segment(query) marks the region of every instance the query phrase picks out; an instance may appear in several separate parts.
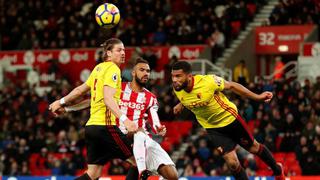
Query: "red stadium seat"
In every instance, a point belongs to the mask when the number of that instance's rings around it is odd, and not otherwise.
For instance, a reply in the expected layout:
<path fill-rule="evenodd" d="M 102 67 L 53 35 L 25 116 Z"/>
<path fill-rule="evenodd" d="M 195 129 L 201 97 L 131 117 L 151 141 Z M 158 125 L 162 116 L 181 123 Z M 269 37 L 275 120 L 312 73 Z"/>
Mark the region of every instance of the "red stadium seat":
<path fill-rule="evenodd" d="M 298 162 L 295 163 L 290 165 L 289 170 L 290 174 L 294 176 L 301 175 L 302 173 L 301 167 L 300 166 Z"/>
<path fill-rule="evenodd" d="M 103 167 L 102 172 L 102 176 L 107 176 L 108 175 L 108 171 L 110 167 L 110 162 L 109 162 Z"/>
<path fill-rule="evenodd" d="M 259 169 L 261 170 L 257 170 L 256 173 L 257 176 L 271 176 L 272 175 L 272 171 L 271 171 L 267 169 Z"/>
<path fill-rule="evenodd" d="M 233 35 L 238 35 L 241 29 L 241 22 L 239 21 L 233 21 L 231 22 L 232 32 Z"/>
<path fill-rule="evenodd" d="M 161 146 L 165 151 L 170 152 L 172 149 L 172 143 L 168 141 L 163 141 L 161 144 Z"/>
<path fill-rule="evenodd" d="M 287 153 L 277 152 L 279 153 L 275 153 L 273 154 L 276 161 L 279 162 L 283 163 L 284 165 L 286 154 Z"/>
<path fill-rule="evenodd" d="M 259 157 L 255 156 L 255 162 L 256 160 L 257 167 L 259 170 L 262 169 L 267 169 L 268 167 Z"/>
<path fill-rule="evenodd" d="M 253 16 L 255 14 L 256 10 L 256 8 L 257 8 L 255 4 L 249 3 L 248 5 L 247 3 L 247 8 L 251 16 Z"/>
<path fill-rule="evenodd" d="M 76 170 L 76 174 L 74 175 L 79 176 L 83 174 L 85 174 L 83 173 L 87 170 L 85 169 L 78 169 L 80 170 Z"/>
<path fill-rule="evenodd" d="M 285 157 L 285 161 L 288 163 L 295 163 L 297 161 L 296 156 L 297 155 L 293 152 L 289 152 L 291 153 L 287 153 Z"/>

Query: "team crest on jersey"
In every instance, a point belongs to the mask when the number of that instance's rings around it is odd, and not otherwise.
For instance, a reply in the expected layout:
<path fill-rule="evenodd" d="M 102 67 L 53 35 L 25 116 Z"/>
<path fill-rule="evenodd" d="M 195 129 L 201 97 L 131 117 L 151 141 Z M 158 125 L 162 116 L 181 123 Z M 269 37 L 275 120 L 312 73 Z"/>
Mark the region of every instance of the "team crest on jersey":
<path fill-rule="evenodd" d="M 220 86 L 222 83 L 222 78 L 217 76 L 214 76 L 214 80 L 217 85 Z"/>
<path fill-rule="evenodd" d="M 202 96 L 201 93 L 198 93 L 197 96 L 198 99 L 201 99 Z"/>
<path fill-rule="evenodd" d="M 116 73 L 112 75 L 112 80 L 116 82 L 118 78 Z"/>

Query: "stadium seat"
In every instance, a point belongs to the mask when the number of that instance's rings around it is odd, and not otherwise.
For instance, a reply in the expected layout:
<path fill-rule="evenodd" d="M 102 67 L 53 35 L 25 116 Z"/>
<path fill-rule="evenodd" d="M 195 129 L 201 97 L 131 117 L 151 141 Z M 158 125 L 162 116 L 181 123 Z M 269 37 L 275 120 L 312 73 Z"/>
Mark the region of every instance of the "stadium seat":
<path fill-rule="evenodd" d="M 275 153 L 273 154 L 276 161 L 279 162 L 284 163 L 285 161 L 286 153 L 278 152 L 279 153 Z"/>
<path fill-rule="evenodd" d="M 257 156 L 255 156 L 255 159 L 257 167 L 259 170 L 266 169 L 269 167 Z"/>
<path fill-rule="evenodd" d="M 172 143 L 168 141 L 165 140 L 160 144 L 161 146 L 165 151 L 170 152 L 172 149 Z"/>
<path fill-rule="evenodd" d="M 249 3 L 247 4 L 247 8 L 251 16 L 253 16 L 255 13 L 257 8 L 255 4 Z"/>
<path fill-rule="evenodd" d="M 256 171 L 256 175 L 261 176 L 271 176 L 272 175 L 272 171 L 267 169 L 260 169 Z"/>
<path fill-rule="evenodd" d="M 241 29 L 241 22 L 239 21 L 232 21 L 231 23 L 232 31 L 232 35 L 236 36 L 237 35 L 238 35 Z"/>

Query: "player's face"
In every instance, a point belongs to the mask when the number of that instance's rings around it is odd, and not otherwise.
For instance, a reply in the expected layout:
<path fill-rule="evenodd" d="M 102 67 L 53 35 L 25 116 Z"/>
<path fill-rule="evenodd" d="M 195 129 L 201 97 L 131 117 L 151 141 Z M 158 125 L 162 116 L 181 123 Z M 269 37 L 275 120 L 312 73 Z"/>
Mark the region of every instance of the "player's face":
<path fill-rule="evenodd" d="M 134 68 L 133 73 L 133 77 L 138 84 L 142 86 L 145 86 L 149 79 L 150 75 L 150 68 L 148 64 L 142 63 L 138 63 Z"/>
<path fill-rule="evenodd" d="M 172 76 L 173 88 L 177 91 L 181 91 L 182 89 L 186 89 L 188 85 L 188 82 L 189 74 L 185 73 L 182 69 L 180 70 L 172 70 L 171 74 Z"/>
<path fill-rule="evenodd" d="M 108 51 L 107 52 L 110 59 L 112 61 L 118 65 L 119 65 L 125 62 L 125 51 L 124 44 L 122 43 L 118 44 L 115 44 L 112 50 Z"/>

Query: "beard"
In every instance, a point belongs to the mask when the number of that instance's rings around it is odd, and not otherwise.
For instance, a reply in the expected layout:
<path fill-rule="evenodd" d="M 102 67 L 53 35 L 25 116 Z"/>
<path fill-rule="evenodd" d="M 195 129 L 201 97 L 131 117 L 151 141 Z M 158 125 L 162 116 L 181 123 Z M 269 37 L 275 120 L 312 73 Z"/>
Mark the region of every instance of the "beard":
<path fill-rule="evenodd" d="M 144 87 L 146 87 L 147 80 L 146 82 L 142 82 L 142 80 L 137 77 L 135 77 L 135 80 L 139 86 Z"/>
<path fill-rule="evenodd" d="M 181 91 L 181 90 L 186 88 L 188 85 L 188 80 L 184 81 L 181 85 L 182 86 L 177 87 L 173 86 L 176 91 Z"/>

